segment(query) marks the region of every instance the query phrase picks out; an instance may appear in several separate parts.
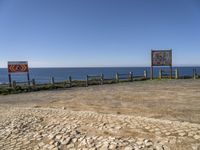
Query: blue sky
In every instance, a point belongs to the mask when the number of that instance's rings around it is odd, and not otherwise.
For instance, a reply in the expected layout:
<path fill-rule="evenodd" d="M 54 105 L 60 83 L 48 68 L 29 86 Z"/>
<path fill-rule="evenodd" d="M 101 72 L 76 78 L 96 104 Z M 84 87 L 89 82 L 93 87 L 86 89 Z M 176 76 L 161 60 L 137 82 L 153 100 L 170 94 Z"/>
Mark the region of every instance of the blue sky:
<path fill-rule="evenodd" d="M 7 61 L 14 60 L 28 60 L 31 67 L 94 67 L 99 66 L 103 67 L 108 66 L 150 66 L 150 51 L 152 48 L 161 49 L 173 48 L 173 65 L 185 65 L 189 66 L 196 65 L 200 65 L 200 0 L 0 0 L 0 67 L 7 67 Z"/>

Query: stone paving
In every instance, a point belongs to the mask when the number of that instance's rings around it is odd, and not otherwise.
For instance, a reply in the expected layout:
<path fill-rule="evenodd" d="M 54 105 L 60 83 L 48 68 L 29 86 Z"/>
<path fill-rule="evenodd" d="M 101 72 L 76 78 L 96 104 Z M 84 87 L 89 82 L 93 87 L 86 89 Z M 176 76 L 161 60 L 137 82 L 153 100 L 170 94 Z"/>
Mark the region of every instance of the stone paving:
<path fill-rule="evenodd" d="M 82 150 L 116 150 L 158 150 L 183 149 L 191 149 L 196 150 L 200 149 L 200 125 L 186 122 L 172 121 L 149 118 L 134 116 L 123 115 L 105 114 L 101 114 L 93 112 L 83 111 L 72 111 L 63 109 L 43 108 L 6 107 L 0 107 L 1 116 L 0 123 L 0 149 L 5 150 L 30 150 L 37 150 L 41 149 L 48 150 L 71 150 L 75 149 Z"/>

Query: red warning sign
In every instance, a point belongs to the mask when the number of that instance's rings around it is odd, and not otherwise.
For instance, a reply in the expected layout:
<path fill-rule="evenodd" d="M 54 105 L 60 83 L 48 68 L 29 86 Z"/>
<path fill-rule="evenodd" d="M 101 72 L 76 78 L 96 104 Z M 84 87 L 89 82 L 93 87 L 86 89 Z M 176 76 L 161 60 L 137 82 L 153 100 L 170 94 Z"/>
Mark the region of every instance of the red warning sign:
<path fill-rule="evenodd" d="M 28 70 L 28 62 L 26 61 L 13 61 L 11 62 L 12 61 L 8 62 L 8 72 L 11 73 L 27 72 L 28 72 L 29 68 Z"/>

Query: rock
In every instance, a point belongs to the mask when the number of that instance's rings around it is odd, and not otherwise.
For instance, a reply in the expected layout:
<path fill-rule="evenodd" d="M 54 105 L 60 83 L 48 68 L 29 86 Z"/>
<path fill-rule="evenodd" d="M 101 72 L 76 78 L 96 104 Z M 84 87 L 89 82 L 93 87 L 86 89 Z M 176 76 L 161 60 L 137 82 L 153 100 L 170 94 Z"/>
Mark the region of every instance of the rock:
<path fill-rule="evenodd" d="M 40 148 L 45 145 L 43 142 L 39 142 L 41 143 L 38 143 L 38 145 Z"/>
<path fill-rule="evenodd" d="M 81 147 L 87 145 L 86 139 L 83 139 L 79 145 L 79 147 Z"/>
<path fill-rule="evenodd" d="M 116 126 L 115 129 L 119 130 L 123 127 L 120 126 Z"/>
<path fill-rule="evenodd" d="M 108 150 L 108 148 L 109 144 L 106 142 L 105 141 L 100 149 L 101 150 Z"/>
<path fill-rule="evenodd" d="M 114 144 L 110 144 L 109 147 L 109 149 L 114 150 L 118 147 Z"/>
<path fill-rule="evenodd" d="M 62 135 L 56 135 L 56 139 L 59 140 L 62 138 Z"/>
<path fill-rule="evenodd" d="M 94 147 L 92 148 L 88 149 L 90 150 L 98 150 Z"/>
<path fill-rule="evenodd" d="M 129 146 L 127 146 L 123 149 L 126 150 L 133 150 L 133 147 Z"/>
<path fill-rule="evenodd" d="M 34 146 L 34 150 L 39 150 L 40 149 L 39 146 L 35 145 L 37 146 Z"/>
<path fill-rule="evenodd" d="M 54 145 L 55 141 L 53 140 L 49 141 L 50 146 L 51 145 Z"/>
<path fill-rule="evenodd" d="M 73 138 L 72 141 L 74 143 L 75 143 L 79 140 L 77 138 Z"/>
<path fill-rule="evenodd" d="M 110 135 L 109 140 L 113 141 L 117 138 L 114 137 L 111 137 Z"/>
<path fill-rule="evenodd" d="M 158 131 L 154 133 L 157 135 L 161 135 L 161 133 L 162 132 Z"/>
<path fill-rule="evenodd" d="M 77 140 L 80 142 L 86 137 L 82 136 Z"/>
<path fill-rule="evenodd" d="M 166 132 L 165 135 L 169 136 L 171 133 L 170 132 Z"/>
<path fill-rule="evenodd" d="M 55 142 L 54 144 L 57 148 L 60 144 L 60 142 Z"/>
<path fill-rule="evenodd" d="M 47 137 L 50 139 L 54 139 L 55 135 L 56 134 L 51 134 Z"/>
<path fill-rule="evenodd" d="M 25 143 L 24 141 L 24 145 L 27 145 L 31 143 L 30 141 L 26 141 Z"/>
<path fill-rule="evenodd" d="M 136 142 L 138 145 L 142 145 L 143 144 L 143 140 L 145 139 L 139 138 L 138 138 Z"/>
<path fill-rule="evenodd" d="M 163 149 L 162 145 L 156 145 L 155 144 L 154 149 L 159 150 L 163 150 Z"/>
<path fill-rule="evenodd" d="M 171 150 L 168 146 L 164 145 L 162 146 L 163 148 L 163 150 Z"/>
<path fill-rule="evenodd" d="M 140 150 L 138 146 L 136 144 L 134 147 L 134 150 Z"/>
<path fill-rule="evenodd" d="M 70 149 L 75 147 L 73 143 L 72 143 L 68 145 L 67 148 Z"/>
<path fill-rule="evenodd" d="M 200 139 L 200 135 L 195 135 L 194 138 L 195 139 L 197 140 Z"/>
<path fill-rule="evenodd" d="M 196 145 L 198 144 L 192 144 L 192 150 L 200 150 L 200 144 Z"/>
<path fill-rule="evenodd" d="M 189 132 L 188 135 L 190 137 L 194 136 L 195 132 Z"/>
<path fill-rule="evenodd" d="M 88 150 L 88 148 L 83 148 L 80 150 Z"/>
<path fill-rule="evenodd" d="M 70 137 L 67 138 L 61 141 L 62 146 L 63 145 L 66 145 L 70 143 L 71 139 Z"/>
<path fill-rule="evenodd" d="M 56 147 L 53 145 L 49 145 L 47 148 L 50 150 Z"/>
<path fill-rule="evenodd" d="M 144 128 L 147 130 L 149 130 L 151 128 L 148 126 Z"/>
<path fill-rule="evenodd" d="M 88 138 L 87 141 L 88 144 L 93 145 L 94 144 L 94 140 L 92 138 Z"/>
<path fill-rule="evenodd" d="M 182 132 L 178 134 L 181 136 L 183 136 L 187 134 L 183 132 Z"/>
<path fill-rule="evenodd" d="M 171 144 L 175 144 L 176 142 L 176 137 L 174 136 L 169 136 L 169 143 Z"/>
<path fill-rule="evenodd" d="M 144 141 L 145 144 L 152 141 L 149 141 L 151 140 L 146 139 Z"/>
<path fill-rule="evenodd" d="M 153 144 L 152 142 L 148 142 L 144 144 L 146 145 L 145 146 L 149 148 L 154 145 Z"/>

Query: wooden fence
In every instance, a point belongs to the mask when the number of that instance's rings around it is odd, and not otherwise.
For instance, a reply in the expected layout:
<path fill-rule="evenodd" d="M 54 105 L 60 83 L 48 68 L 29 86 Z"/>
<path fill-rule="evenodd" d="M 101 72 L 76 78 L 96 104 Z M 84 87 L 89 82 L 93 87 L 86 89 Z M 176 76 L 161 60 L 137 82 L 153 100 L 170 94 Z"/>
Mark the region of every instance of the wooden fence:
<path fill-rule="evenodd" d="M 72 77 L 70 75 L 68 79 L 60 81 L 55 81 L 57 80 L 53 77 L 50 77 L 50 79 L 48 83 L 40 83 L 33 79 L 28 82 L 19 82 L 13 81 L 12 84 L 12 88 L 16 88 L 20 86 L 23 87 L 32 87 L 32 88 L 44 86 L 48 86 L 58 88 L 60 88 L 81 87 L 86 87 L 92 85 L 99 85 L 115 83 L 124 82 L 130 82 L 140 80 L 145 80 L 149 79 L 147 74 L 147 70 L 144 70 L 143 74 L 134 74 L 133 72 L 125 73 L 116 73 L 114 77 L 113 75 L 113 78 L 106 78 L 105 79 L 104 74 L 96 75 L 87 75 L 85 80 L 78 80 L 72 79 Z M 170 73 L 169 70 L 167 70 L 161 69 L 159 72 L 159 79 L 165 78 L 169 78 L 170 77 Z M 172 77 L 175 79 L 181 79 L 188 78 L 185 76 L 180 76 L 178 67 L 176 69 L 172 71 Z M 190 78 L 196 79 L 200 78 L 200 71 L 199 73 L 195 67 L 193 70 L 193 76 L 187 77 Z M 5 87 L 9 85 L 7 85 L 1 85 L 0 87 Z"/>
<path fill-rule="evenodd" d="M 159 71 L 159 79 L 166 78 L 170 78 L 179 79 L 179 70 L 178 69 L 172 70 L 172 73 L 171 70 L 167 70 L 161 69 Z"/>
<path fill-rule="evenodd" d="M 200 71 L 199 73 L 195 67 L 193 70 L 193 79 L 197 79 L 200 78 Z"/>
<path fill-rule="evenodd" d="M 82 86 L 86 86 L 86 87 L 90 85 L 99 85 L 115 83 L 133 81 L 138 80 L 142 80 L 147 79 L 147 72 L 145 69 L 144 74 L 140 75 L 133 74 L 132 72 L 125 74 L 116 73 L 115 77 L 111 78 L 104 78 L 104 74 L 98 75 L 88 75 L 86 76 L 86 80 L 73 80 L 71 76 L 70 75 L 68 79 L 61 81 L 56 81 L 56 78 L 52 77 L 51 76 L 49 82 L 45 83 L 40 83 L 35 79 L 33 79 L 27 82 L 20 82 L 12 81 L 12 87 L 15 88 L 19 86 L 28 87 L 34 87 L 38 86 L 47 85 L 54 87 L 71 87 Z"/>
<path fill-rule="evenodd" d="M 104 83 L 104 76 L 102 73 L 101 75 L 91 76 L 87 75 L 86 78 L 86 87 L 90 85 L 90 84 L 94 85 L 98 84 L 103 85 Z"/>
<path fill-rule="evenodd" d="M 191 78 L 196 79 L 200 78 L 200 71 L 199 73 L 195 67 L 193 70 L 192 76 L 190 75 L 180 75 L 179 69 L 177 68 L 173 70 L 172 71 L 172 78 L 175 79 L 189 79 Z M 170 78 L 170 74 L 171 74 L 170 70 L 160 69 L 159 72 L 159 79 L 166 78 Z"/>
<path fill-rule="evenodd" d="M 147 72 L 148 71 L 144 70 L 144 74 L 143 75 L 133 74 L 133 72 L 131 72 L 128 74 L 122 74 L 116 73 L 116 78 L 115 76 L 116 83 L 120 82 L 121 81 L 130 81 L 131 82 L 137 80 L 144 80 L 145 79 L 146 81 L 147 77 Z"/>

